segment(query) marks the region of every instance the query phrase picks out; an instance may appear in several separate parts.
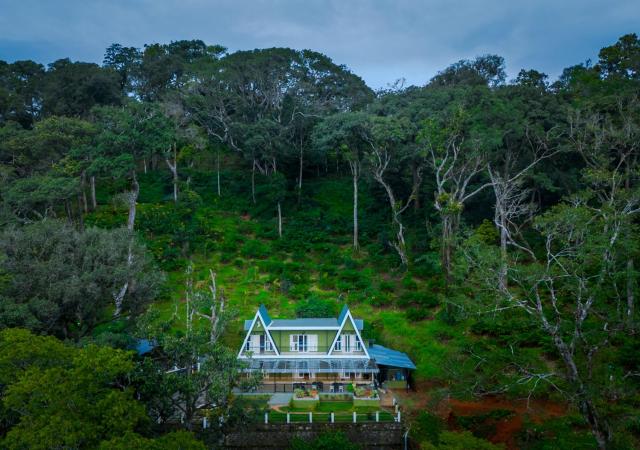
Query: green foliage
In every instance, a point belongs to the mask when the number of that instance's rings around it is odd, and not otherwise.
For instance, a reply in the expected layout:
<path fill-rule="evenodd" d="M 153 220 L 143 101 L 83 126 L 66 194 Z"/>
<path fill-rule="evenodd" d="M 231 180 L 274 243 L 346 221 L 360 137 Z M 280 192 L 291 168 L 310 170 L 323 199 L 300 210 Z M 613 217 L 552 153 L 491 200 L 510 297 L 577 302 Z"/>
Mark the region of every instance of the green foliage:
<path fill-rule="evenodd" d="M 127 433 L 121 436 L 115 437 L 107 441 L 103 441 L 98 448 L 101 450 L 205 450 L 207 447 L 190 432 L 182 431 L 175 431 L 153 439 L 143 437 L 134 433 Z"/>
<path fill-rule="evenodd" d="M 475 233 L 479 239 L 483 242 L 487 244 L 497 244 L 499 241 L 499 233 L 494 224 L 486 219 L 475 229 Z"/>
<path fill-rule="evenodd" d="M 349 440 L 344 433 L 338 432 L 333 433 L 322 433 L 316 438 L 310 441 L 304 440 L 300 438 L 295 438 L 292 443 L 290 449 L 293 450 L 357 450 L 362 448 Z"/>
<path fill-rule="evenodd" d="M 107 231 L 96 228 L 87 228 L 83 234 L 69 226 L 57 221 L 48 220 L 20 228 L 6 230 L 0 240 L 0 251 L 3 257 L 0 261 L 0 269 L 7 275 L 8 281 L 1 289 L 7 300 L 0 307 L 0 328 L 10 326 L 26 326 L 37 332 L 46 332 L 69 338 L 84 337 L 114 306 L 113 292 L 118 292 L 128 282 L 122 305 L 122 313 L 135 315 L 141 313 L 157 292 L 162 277 L 153 267 L 143 248 L 128 231 L 121 229 Z"/>
<path fill-rule="evenodd" d="M 321 299 L 316 295 L 312 295 L 303 301 L 298 303 L 296 306 L 296 316 L 302 318 L 334 317 L 337 315 L 336 304 L 328 300 Z"/>
<path fill-rule="evenodd" d="M 1 367 L 22 367 L 21 371 L 13 374 L 3 393 L 2 404 L 14 424 L 0 442 L 3 448 L 26 448 L 43 449 L 55 447 L 94 448 L 101 442 L 133 431 L 146 422 L 147 418 L 143 406 L 133 398 L 133 392 L 126 388 L 126 376 L 133 370 L 134 364 L 129 353 L 104 347 L 91 346 L 81 349 L 71 349 L 57 343 L 51 338 L 34 336 L 19 330 L 0 331 L 0 345 L 8 350 L 2 352 Z"/>
<path fill-rule="evenodd" d="M 487 450 L 498 450 L 505 447 L 496 445 L 495 445 L 485 440 L 475 437 L 470 432 L 461 432 L 443 431 L 439 436 L 439 442 L 435 445 L 429 442 L 427 442 L 421 445 L 421 450 Z"/>
<path fill-rule="evenodd" d="M 438 444 L 440 439 L 440 435 L 445 429 L 445 424 L 443 420 L 436 416 L 426 411 L 421 411 L 411 424 L 410 433 L 411 439 L 419 443 L 428 442 L 432 444 Z"/>
<path fill-rule="evenodd" d="M 270 256 L 272 252 L 270 246 L 266 243 L 262 241 L 256 240 L 247 240 L 244 244 L 240 253 L 245 257 L 250 258 L 266 258 Z"/>
<path fill-rule="evenodd" d="M 595 442 L 592 435 L 585 427 L 585 423 L 581 418 L 574 415 L 569 415 L 565 417 L 550 419 L 541 424 L 530 422 L 525 422 L 523 429 L 518 437 L 518 443 L 524 447 L 536 450 L 557 449 L 561 450 L 580 449 L 590 449 L 595 448 Z"/>

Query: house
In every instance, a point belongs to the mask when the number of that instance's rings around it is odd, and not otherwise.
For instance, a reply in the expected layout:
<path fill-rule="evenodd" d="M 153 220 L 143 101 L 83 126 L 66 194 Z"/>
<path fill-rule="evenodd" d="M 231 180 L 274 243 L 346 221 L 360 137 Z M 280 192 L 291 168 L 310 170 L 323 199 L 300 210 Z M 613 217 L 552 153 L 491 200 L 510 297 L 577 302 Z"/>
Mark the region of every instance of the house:
<path fill-rule="evenodd" d="M 271 319 L 265 306 L 261 304 L 252 320 L 246 320 L 244 326 L 246 334 L 237 358 L 246 363 L 243 370 L 247 373 L 258 371 L 263 374 L 263 391 L 286 392 L 310 384 L 320 391 L 331 392 L 342 392 L 348 384 L 364 384 L 368 385 L 390 381 L 395 388 L 407 386 L 410 372 L 416 367 L 406 354 L 367 342 L 362 338 L 363 320 L 354 318 L 346 304 L 338 317 L 322 318 Z"/>

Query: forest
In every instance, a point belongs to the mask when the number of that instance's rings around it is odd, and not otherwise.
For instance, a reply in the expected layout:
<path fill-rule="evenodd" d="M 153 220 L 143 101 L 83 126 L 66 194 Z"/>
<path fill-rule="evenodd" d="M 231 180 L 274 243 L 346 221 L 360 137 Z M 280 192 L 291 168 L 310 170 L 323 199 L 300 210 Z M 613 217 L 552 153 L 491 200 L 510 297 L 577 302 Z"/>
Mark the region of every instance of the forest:
<path fill-rule="evenodd" d="M 242 324 L 263 303 L 278 317 L 335 316 L 344 303 L 367 322 L 365 337 L 406 352 L 417 364 L 410 388 L 403 398 L 412 448 L 431 449 L 627 449 L 640 447 L 640 322 L 636 305 L 640 259 L 640 39 L 628 33 L 599 51 L 597 60 L 567 66 L 557 80 L 529 67 L 508 80 L 504 58 L 489 53 L 442 68 L 425 86 L 405 86 L 402 80 L 375 92 L 345 66 L 316 51 L 270 48 L 235 52 L 197 40 L 147 44 L 143 49 L 114 44 L 106 49 L 102 65 L 61 59 L 45 66 L 33 61 L 0 62 L 0 447 L 10 449 L 186 449 L 219 448 L 229 430 L 252 423 L 262 412 L 234 395 L 235 390 L 260 381 L 241 379 L 237 352 L 243 340 Z M 292 444 L 295 449 L 360 448 L 338 434 Z M 500 433 L 503 420 L 518 424 L 507 437 Z M 141 341 L 155 344 L 145 356 L 134 350 Z M 204 430 L 193 425 L 206 415 L 212 426 Z"/>

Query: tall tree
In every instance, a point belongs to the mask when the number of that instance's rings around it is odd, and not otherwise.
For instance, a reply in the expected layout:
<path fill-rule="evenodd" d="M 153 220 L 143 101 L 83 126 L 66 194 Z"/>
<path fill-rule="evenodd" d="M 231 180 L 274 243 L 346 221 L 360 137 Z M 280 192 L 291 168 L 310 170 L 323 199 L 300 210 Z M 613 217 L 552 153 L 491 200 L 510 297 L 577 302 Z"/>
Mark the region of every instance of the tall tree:
<path fill-rule="evenodd" d="M 3 256 L 0 266 L 10 279 L 1 292 L 5 299 L 0 308 L 0 327 L 28 326 L 35 331 L 75 339 L 85 336 L 102 320 L 107 310 L 118 309 L 131 315 L 139 315 L 156 294 L 161 277 L 155 270 L 144 248 L 132 238 L 129 232 L 123 229 L 107 231 L 91 227 L 80 233 L 68 225 L 49 220 L 24 227 L 5 231 L 0 242 L 0 251 Z M 125 283 L 128 288 L 117 304 L 117 295 Z"/>

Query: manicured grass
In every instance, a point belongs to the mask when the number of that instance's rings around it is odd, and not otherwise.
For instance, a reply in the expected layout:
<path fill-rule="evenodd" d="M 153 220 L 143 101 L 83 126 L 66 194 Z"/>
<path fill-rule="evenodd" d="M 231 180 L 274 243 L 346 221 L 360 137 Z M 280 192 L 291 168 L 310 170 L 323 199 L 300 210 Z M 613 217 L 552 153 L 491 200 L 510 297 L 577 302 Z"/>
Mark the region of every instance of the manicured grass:
<path fill-rule="evenodd" d="M 316 411 L 323 412 L 334 412 L 349 411 L 353 410 L 353 403 L 344 401 L 321 401 L 319 405 L 317 406 Z"/>
<path fill-rule="evenodd" d="M 268 408 L 269 395 L 242 395 L 244 396 L 239 396 L 234 400 L 238 405 L 244 408 L 264 409 Z"/>

